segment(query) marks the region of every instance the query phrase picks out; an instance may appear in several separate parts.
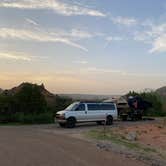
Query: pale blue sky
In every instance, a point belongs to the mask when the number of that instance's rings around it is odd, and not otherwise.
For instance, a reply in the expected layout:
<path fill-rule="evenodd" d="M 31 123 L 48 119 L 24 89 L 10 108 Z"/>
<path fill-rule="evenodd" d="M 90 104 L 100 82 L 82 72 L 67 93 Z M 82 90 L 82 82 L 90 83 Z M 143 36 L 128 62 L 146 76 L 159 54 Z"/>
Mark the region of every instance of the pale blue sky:
<path fill-rule="evenodd" d="M 0 87 L 5 88 L 10 88 L 24 81 L 36 83 L 44 83 L 49 90 L 55 93 L 82 93 L 105 94 L 120 94 L 128 92 L 130 90 L 136 90 L 141 91 L 146 88 L 150 88 L 154 89 L 166 85 L 166 18 L 166 0 L 160 0 L 90 0 L 46 0 L 0 0 Z"/>

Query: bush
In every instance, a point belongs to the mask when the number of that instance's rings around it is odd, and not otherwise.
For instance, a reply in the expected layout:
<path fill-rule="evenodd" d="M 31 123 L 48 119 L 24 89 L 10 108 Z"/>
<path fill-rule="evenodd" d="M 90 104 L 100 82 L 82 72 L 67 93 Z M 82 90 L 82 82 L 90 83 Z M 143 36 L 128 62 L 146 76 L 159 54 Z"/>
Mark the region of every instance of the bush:
<path fill-rule="evenodd" d="M 34 120 L 34 123 L 42 124 L 53 123 L 54 122 L 54 118 L 52 113 L 44 113 L 40 114 L 33 116 Z"/>
<path fill-rule="evenodd" d="M 74 101 L 70 98 L 66 97 L 62 97 L 58 95 L 55 96 L 55 101 L 53 105 L 54 106 L 49 107 L 49 110 L 54 113 L 52 114 L 55 115 L 56 113 L 57 112 L 63 110 L 73 102 Z"/>
<path fill-rule="evenodd" d="M 62 110 L 68 106 L 72 101 L 71 99 L 63 97 L 57 96 L 53 97 L 55 98 L 55 102 L 53 105 L 49 105 L 46 101 L 45 97 L 42 93 L 42 92 L 40 88 L 41 87 L 34 84 L 25 83 L 23 87 L 17 92 L 13 94 L 11 93 L 6 93 L 0 94 L 0 123 L 25 123 L 30 124 L 53 123 L 55 114 L 57 111 Z"/>
<path fill-rule="evenodd" d="M 42 94 L 39 86 L 30 84 L 26 83 L 28 84 L 24 84 L 24 85 L 19 92 L 18 92 L 13 96 L 15 103 L 15 107 L 16 111 L 18 111 L 22 112 L 26 114 L 28 113 L 32 114 L 35 113 L 39 113 L 44 112 L 47 108 L 47 104 L 44 95 Z"/>
<path fill-rule="evenodd" d="M 20 90 L 13 94 L 12 93 L 8 93 L 7 91 L 1 94 L 0 95 L 0 123 L 9 123 L 13 122 L 24 123 L 52 123 L 54 119 L 53 118 L 53 114 L 48 108 L 47 103 L 44 96 L 41 91 L 40 86 L 33 84 L 26 83 Z"/>
<path fill-rule="evenodd" d="M 46 112 L 48 113 L 33 114 L 32 114 L 16 113 L 13 117 L 13 122 L 18 122 L 24 124 L 42 124 L 53 123 L 54 121 L 54 119 L 52 113 Z"/>

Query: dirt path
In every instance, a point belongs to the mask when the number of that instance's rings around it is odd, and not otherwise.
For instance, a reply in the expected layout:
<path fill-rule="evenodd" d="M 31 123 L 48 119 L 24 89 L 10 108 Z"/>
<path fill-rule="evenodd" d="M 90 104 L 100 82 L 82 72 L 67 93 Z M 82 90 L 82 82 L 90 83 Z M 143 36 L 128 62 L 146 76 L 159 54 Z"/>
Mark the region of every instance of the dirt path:
<path fill-rule="evenodd" d="M 36 127 L 30 126 L 24 127 L 0 127 L 0 165 L 3 166 L 66 166 L 64 165 L 71 166 L 108 166 L 112 165 L 117 166 L 144 166 L 144 164 L 136 160 L 128 159 L 123 156 L 119 155 L 113 153 L 100 150 L 94 145 L 86 141 L 81 140 L 71 137 L 66 136 L 57 132 L 51 133 L 44 132 Z"/>

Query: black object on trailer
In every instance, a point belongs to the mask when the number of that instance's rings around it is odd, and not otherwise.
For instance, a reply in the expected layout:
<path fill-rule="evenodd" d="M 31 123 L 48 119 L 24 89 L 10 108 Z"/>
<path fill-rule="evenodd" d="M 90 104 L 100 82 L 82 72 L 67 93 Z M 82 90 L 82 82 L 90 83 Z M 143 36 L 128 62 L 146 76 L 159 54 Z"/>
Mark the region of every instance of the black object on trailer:
<path fill-rule="evenodd" d="M 136 97 L 129 97 L 127 101 L 128 103 L 128 105 L 129 107 L 127 112 L 122 110 L 120 114 L 120 118 L 123 120 L 125 120 L 130 119 L 134 121 L 137 120 L 141 120 L 143 115 L 144 111 L 149 108 L 152 107 L 152 103 L 148 102 L 149 101 L 144 100 L 140 97 L 138 96 L 134 96 Z"/>

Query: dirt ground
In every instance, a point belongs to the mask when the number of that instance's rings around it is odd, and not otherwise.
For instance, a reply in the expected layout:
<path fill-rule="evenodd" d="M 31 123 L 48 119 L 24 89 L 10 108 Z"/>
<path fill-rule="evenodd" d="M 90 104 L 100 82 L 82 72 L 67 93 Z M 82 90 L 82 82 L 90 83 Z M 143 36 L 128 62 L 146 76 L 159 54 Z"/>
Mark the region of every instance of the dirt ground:
<path fill-rule="evenodd" d="M 97 147 L 95 143 L 87 138 L 85 138 L 85 134 L 89 131 L 97 129 L 102 130 L 104 126 L 99 126 L 94 123 L 88 123 L 84 124 L 79 124 L 73 129 L 60 128 L 57 124 L 45 125 L 6 126 L 0 126 L 0 165 L 5 166 L 38 166 L 36 165 L 45 166 L 62 166 L 66 165 L 77 166 L 101 166 L 101 165 L 105 166 L 109 165 L 120 166 L 144 166 L 149 164 L 141 160 L 119 153 L 115 153 L 112 149 L 108 151 Z M 138 141 L 144 144 L 152 146 L 156 148 L 161 148 L 165 150 L 166 146 L 166 130 L 162 123 L 161 118 L 153 121 L 126 122 L 116 121 L 113 126 L 108 126 L 109 129 L 117 131 L 122 134 L 126 134 L 131 131 L 136 131 L 138 136 L 137 141 Z"/>
<path fill-rule="evenodd" d="M 133 132 L 137 132 L 136 133 L 137 136 L 136 141 L 142 144 L 148 145 L 148 146 L 159 149 L 166 150 L 166 124 L 163 124 L 165 123 L 161 121 L 160 123 L 148 124 L 144 124 L 129 126 L 120 127 L 116 129 L 116 132 L 118 132 L 125 136 L 126 135 L 129 133 Z"/>
<path fill-rule="evenodd" d="M 65 133 L 64 129 L 62 134 L 61 129 L 54 125 L 39 125 L 37 126 L 0 126 L 0 166 L 66 166 L 64 165 L 71 166 L 107 166 L 111 165 L 118 166 L 145 166 L 145 164 L 139 161 L 133 159 L 129 159 L 119 154 L 118 155 L 111 152 L 104 151 L 99 149 L 92 143 L 85 140 L 81 140 L 77 138 L 70 137 L 68 133 L 69 131 Z M 73 129 L 73 131 L 77 131 L 77 129 Z"/>

